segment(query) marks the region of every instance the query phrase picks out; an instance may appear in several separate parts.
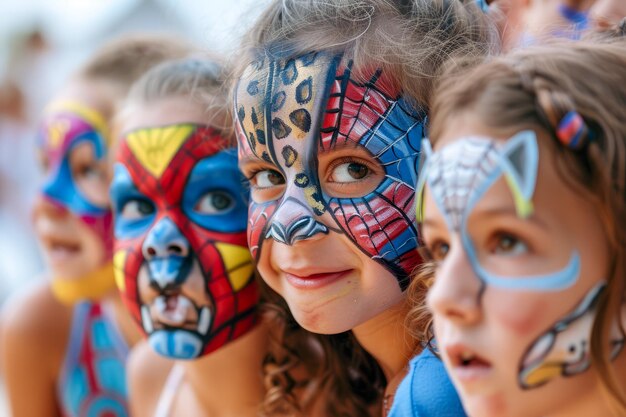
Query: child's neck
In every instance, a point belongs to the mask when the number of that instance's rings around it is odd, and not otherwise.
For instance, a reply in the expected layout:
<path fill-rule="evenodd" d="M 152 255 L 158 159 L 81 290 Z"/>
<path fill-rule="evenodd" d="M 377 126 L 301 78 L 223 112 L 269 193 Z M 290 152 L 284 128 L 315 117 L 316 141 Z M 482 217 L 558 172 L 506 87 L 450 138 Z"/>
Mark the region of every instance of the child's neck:
<path fill-rule="evenodd" d="M 265 324 L 260 323 L 246 334 L 217 350 L 197 360 L 176 362 L 184 367 L 184 381 L 189 384 L 203 410 L 204 414 L 218 417 L 223 416 L 251 416 L 256 415 L 265 394 L 262 375 L 262 363 L 267 353 L 268 339 L 268 332 Z"/>
<path fill-rule="evenodd" d="M 404 301 L 353 329 L 353 333 L 361 346 L 372 355 L 379 364 L 389 384 L 397 376 L 403 374 L 408 362 L 415 353 L 416 341 L 409 333 L 405 325 L 405 319 L 408 312 L 408 304 Z"/>

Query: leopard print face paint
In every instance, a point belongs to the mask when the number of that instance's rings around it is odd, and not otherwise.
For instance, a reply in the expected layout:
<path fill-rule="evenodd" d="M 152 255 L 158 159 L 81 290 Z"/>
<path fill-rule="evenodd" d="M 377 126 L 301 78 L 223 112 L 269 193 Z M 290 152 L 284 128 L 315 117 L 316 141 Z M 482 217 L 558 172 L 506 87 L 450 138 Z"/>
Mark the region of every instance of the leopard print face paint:
<path fill-rule="evenodd" d="M 342 57 L 318 53 L 311 53 L 292 59 L 262 59 L 250 65 L 240 80 L 235 98 L 240 163 L 256 161 L 270 168 L 283 179 L 283 192 L 271 198 L 252 198 L 249 214 L 248 239 L 253 256 L 258 259 L 265 239 L 271 239 L 287 245 L 311 238 L 320 233 L 344 233 L 364 252 L 388 268 L 405 289 L 411 270 L 420 262 L 416 250 L 418 242 L 414 211 L 414 197 L 425 114 L 409 105 L 388 77 L 380 69 L 355 71 L 351 61 Z M 350 152 L 366 154 L 383 174 L 380 181 L 365 194 L 341 195 L 325 186 L 326 178 L 319 172 L 321 158 L 332 158 L 334 154 L 350 157 Z"/>

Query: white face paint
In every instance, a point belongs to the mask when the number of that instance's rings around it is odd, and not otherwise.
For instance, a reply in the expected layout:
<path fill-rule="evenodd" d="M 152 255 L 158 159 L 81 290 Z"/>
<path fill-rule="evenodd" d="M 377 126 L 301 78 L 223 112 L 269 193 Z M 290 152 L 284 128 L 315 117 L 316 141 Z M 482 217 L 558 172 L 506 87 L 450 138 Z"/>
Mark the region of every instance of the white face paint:
<path fill-rule="evenodd" d="M 602 290 L 608 271 L 608 244 L 599 218 L 590 202 L 566 185 L 555 168 L 547 147 L 542 146 L 542 132 L 524 131 L 507 140 L 493 137 L 489 129 L 479 126 L 461 128 L 456 124 L 439 141 L 443 147 L 426 158 L 421 187 L 424 191 L 422 225 L 426 245 L 437 262 L 435 281 L 429 293 L 428 303 L 434 314 L 436 335 L 443 358 L 469 414 L 473 416 L 545 416 L 575 405 L 578 398 L 589 398 L 599 392 L 595 375 L 589 371 L 589 344 L 597 297 Z M 624 332 L 616 325 L 612 334 L 613 354 L 618 355 L 624 342 Z"/>

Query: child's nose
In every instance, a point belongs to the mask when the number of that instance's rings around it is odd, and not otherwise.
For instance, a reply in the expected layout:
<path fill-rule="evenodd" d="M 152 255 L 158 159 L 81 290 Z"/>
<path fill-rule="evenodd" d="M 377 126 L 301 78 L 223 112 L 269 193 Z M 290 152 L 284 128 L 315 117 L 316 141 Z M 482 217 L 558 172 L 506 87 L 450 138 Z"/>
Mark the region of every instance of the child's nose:
<path fill-rule="evenodd" d="M 455 321 L 460 324 L 471 325 L 479 321 L 482 313 L 481 298 L 483 283 L 475 274 L 465 252 L 459 245 L 455 248 L 451 249 L 447 256 L 441 262 L 435 274 L 434 282 L 428 293 L 427 302 L 436 319 L 439 317 Z"/>

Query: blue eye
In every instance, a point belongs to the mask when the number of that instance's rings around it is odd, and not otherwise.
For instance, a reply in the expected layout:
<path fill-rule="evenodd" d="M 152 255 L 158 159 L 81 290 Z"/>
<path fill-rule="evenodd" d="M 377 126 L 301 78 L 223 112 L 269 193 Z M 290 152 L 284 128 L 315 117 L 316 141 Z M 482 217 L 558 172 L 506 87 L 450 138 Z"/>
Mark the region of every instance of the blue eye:
<path fill-rule="evenodd" d="M 222 191 L 213 191 L 205 194 L 199 199 L 194 208 L 195 211 L 202 214 L 222 214 L 231 210 L 235 205 L 235 199 L 227 193 Z"/>
<path fill-rule="evenodd" d="M 156 211 L 154 205 L 150 201 L 143 199 L 131 199 L 124 203 L 124 204 L 120 211 L 120 215 L 123 219 L 128 220 L 137 220 L 148 216 L 152 214 Z"/>

